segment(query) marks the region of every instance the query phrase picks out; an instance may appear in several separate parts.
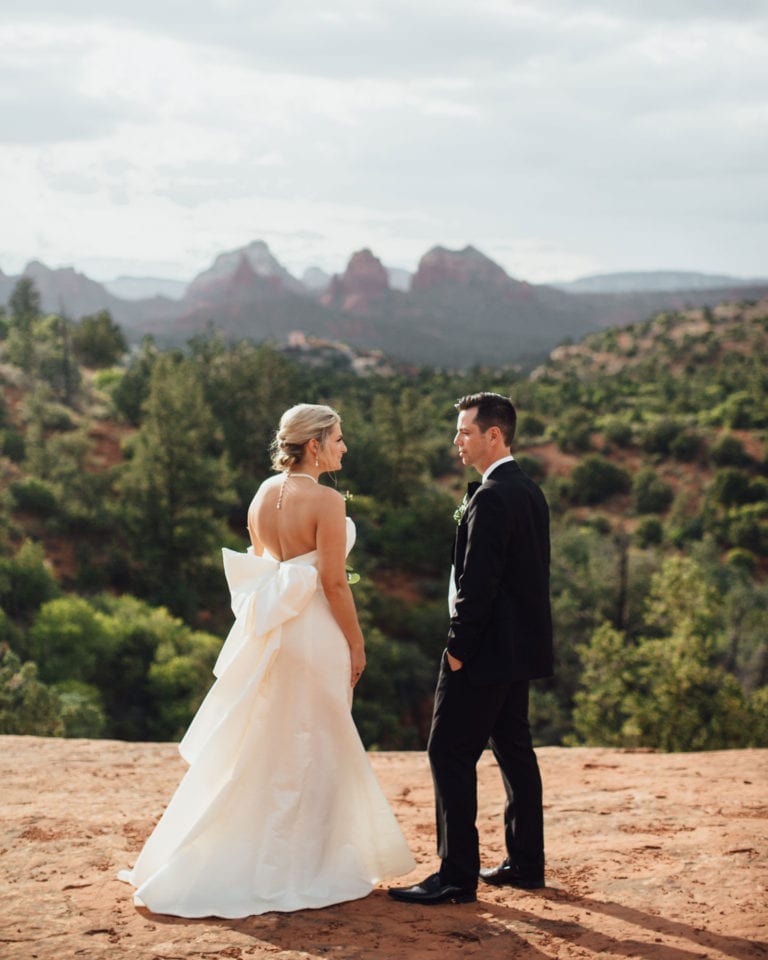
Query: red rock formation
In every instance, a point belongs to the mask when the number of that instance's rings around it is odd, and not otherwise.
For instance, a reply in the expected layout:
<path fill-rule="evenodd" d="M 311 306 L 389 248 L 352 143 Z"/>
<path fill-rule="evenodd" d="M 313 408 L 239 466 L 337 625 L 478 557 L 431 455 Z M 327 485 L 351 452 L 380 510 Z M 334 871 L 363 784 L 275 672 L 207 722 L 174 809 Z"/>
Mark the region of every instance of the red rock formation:
<path fill-rule="evenodd" d="M 247 279 L 249 286 L 259 286 L 263 290 L 273 292 L 288 291 L 301 294 L 305 293 L 304 287 L 272 255 L 267 244 L 262 241 L 253 241 L 249 245 L 220 254 L 209 268 L 197 275 L 189 285 L 186 295 L 188 301 L 204 300 L 211 296 L 218 296 L 234 287 L 240 290 Z"/>
<path fill-rule="evenodd" d="M 499 265 L 471 246 L 466 247 L 460 251 L 453 251 L 439 246 L 431 249 L 421 259 L 416 273 L 411 281 L 411 289 L 415 291 L 423 291 L 448 284 L 466 285 L 475 283 L 510 289 L 520 286 L 519 282 L 511 279 Z"/>
<path fill-rule="evenodd" d="M 372 305 L 382 300 L 390 291 L 388 274 L 380 260 L 368 249 L 363 249 L 352 256 L 343 276 L 334 275 L 325 293 L 319 298 L 322 305 L 339 308 L 345 312 L 356 313 L 366 313 Z"/>

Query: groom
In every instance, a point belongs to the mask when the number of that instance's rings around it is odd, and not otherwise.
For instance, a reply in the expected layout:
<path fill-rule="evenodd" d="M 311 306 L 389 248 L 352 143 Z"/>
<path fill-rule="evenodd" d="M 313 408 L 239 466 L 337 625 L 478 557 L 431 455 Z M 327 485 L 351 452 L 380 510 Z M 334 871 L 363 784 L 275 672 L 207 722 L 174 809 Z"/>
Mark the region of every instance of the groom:
<path fill-rule="evenodd" d="M 541 779 L 528 724 L 529 680 L 553 674 L 552 626 L 549 596 L 549 520 L 547 503 L 539 487 L 525 475 L 510 453 L 516 427 L 516 411 L 510 399 L 491 392 L 464 396 L 455 406 L 459 412 L 455 439 L 462 462 L 482 473 L 482 484 L 470 484 L 467 504 L 459 523 L 455 541 L 452 610 L 447 648 L 442 657 L 428 749 L 436 796 L 439 871 L 415 886 L 389 889 L 390 896 L 399 901 L 427 904 L 474 902 L 478 876 L 487 883 L 529 889 L 544 887 L 544 853 Z M 507 858 L 497 867 L 480 871 L 477 825 L 476 764 L 489 741 L 499 765 L 507 796 L 504 821 Z"/>

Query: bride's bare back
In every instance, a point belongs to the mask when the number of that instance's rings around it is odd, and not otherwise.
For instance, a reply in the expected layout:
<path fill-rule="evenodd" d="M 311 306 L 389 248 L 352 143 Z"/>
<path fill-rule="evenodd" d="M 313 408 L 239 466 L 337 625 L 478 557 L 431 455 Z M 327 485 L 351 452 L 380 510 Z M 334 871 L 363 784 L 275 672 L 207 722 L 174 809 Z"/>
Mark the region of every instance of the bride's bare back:
<path fill-rule="evenodd" d="M 276 559 L 283 561 L 310 552 L 316 548 L 317 534 L 317 515 L 322 497 L 318 497 L 318 486 L 313 478 L 283 475 L 271 478 L 262 484 L 249 507 L 248 516 L 248 528 L 255 553 L 262 553 L 264 548 Z"/>

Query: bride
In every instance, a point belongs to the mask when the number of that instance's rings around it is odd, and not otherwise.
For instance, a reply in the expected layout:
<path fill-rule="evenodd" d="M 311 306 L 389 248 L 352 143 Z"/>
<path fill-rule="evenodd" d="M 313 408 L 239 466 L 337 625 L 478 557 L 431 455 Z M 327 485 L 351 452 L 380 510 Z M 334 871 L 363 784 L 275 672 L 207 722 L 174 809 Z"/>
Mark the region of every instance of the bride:
<path fill-rule="evenodd" d="M 378 881 L 410 872 L 416 865 L 377 781 L 351 717 L 352 690 L 365 668 L 364 644 L 346 574 L 345 559 L 354 542 L 355 526 L 345 515 L 344 497 L 317 481 L 322 472 L 339 470 L 346 450 L 338 414 L 326 405 L 298 404 L 284 413 L 273 446 L 273 466 L 279 473 L 262 484 L 248 509 L 248 529 L 253 546 L 244 554 L 223 550 L 235 621 L 214 668 L 215 681 L 180 744 L 180 752 L 190 766 L 133 868 L 118 875 L 136 887 L 134 901 L 154 912 L 187 917 L 213 916 L 235 918 L 267 912 L 317 908 L 366 896 Z"/>

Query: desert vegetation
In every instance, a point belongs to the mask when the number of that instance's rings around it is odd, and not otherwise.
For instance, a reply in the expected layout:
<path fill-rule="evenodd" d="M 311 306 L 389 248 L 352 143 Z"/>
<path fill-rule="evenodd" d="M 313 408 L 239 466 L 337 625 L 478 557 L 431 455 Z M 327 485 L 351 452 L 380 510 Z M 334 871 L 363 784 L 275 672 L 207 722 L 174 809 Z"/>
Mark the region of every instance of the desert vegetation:
<path fill-rule="evenodd" d="M 347 507 L 359 530 L 351 562 L 361 577 L 354 589 L 367 639 L 369 666 L 356 694 L 354 713 L 366 745 L 383 749 L 421 748 L 428 728 L 435 674 L 447 626 L 446 590 L 456 506 L 467 478 L 451 451 L 456 397 L 488 388 L 512 395 L 520 412 L 516 456 L 545 489 L 552 509 L 553 556 L 552 585 L 558 663 L 556 677 L 535 687 L 531 714 L 538 744 L 597 744 L 679 750 L 768 745 L 768 649 L 764 624 L 768 607 L 768 305 L 765 301 L 659 315 L 560 347 L 536 370 L 482 368 L 465 371 L 369 364 L 354 365 L 351 351 L 326 342 L 296 354 L 268 342 L 227 341 L 212 328 L 180 349 L 162 349 L 149 337 L 132 351 L 107 312 L 77 319 L 43 313 L 33 283 L 21 279 L 0 319 L 0 733 L 165 740 L 180 737 L 211 681 L 211 666 L 232 620 L 219 555 L 222 546 L 245 549 L 245 511 L 256 486 L 269 473 L 268 444 L 281 411 L 298 400 L 331 403 L 341 412 L 350 449 L 342 474 L 327 480 L 351 496 Z"/>

